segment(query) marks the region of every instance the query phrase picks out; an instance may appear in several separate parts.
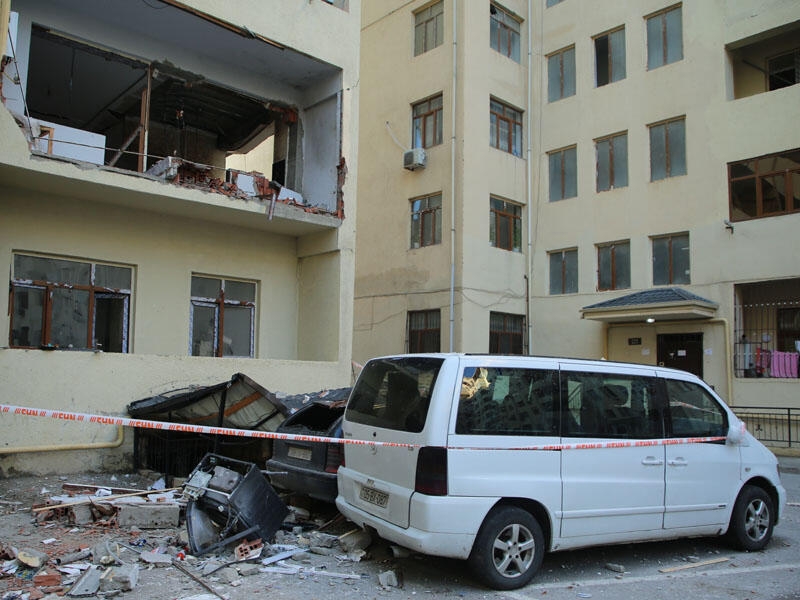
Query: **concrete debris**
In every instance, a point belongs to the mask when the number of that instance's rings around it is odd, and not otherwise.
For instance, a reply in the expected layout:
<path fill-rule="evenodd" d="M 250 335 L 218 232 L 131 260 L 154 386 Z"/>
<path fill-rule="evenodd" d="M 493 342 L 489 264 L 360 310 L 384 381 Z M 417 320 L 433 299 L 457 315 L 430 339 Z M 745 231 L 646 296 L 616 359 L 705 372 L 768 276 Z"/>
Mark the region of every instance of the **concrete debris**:
<path fill-rule="evenodd" d="M 145 563 L 159 567 L 170 566 L 172 563 L 172 556 L 163 552 L 153 551 L 148 551 L 140 553 L 139 560 Z"/>
<path fill-rule="evenodd" d="M 611 563 L 606 563 L 605 568 L 608 570 L 619 573 L 624 573 L 626 570 L 624 566 L 619 564 Z"/>
<path fill-rule="evenodd" d="M 180 521 L 180 506 L 176 503 L 152 503 L 143 501 L 135 504 L 123 504 L 118 507 L 117 522 L 119 527 L 125 527 L 136 526 L 143 529 L 158 529 L 178 526 Z"/>
<path fill-rule="evenodd" d="M 37 550 L 25 548 L 18 551 L 16 557 L 19 562 L 26 566 L 38 569 L 44 565 L 49 560 L 49 556 L 43 552 Z"/>
<path fill-rule="evenodd" d="M 260 538 L 251 542 L 251 541 L 246 540 L 236 547 L 235 554 L 237 560 L 242 561 L 259 558 L 263 549 L 263 544 Z"/>
<path fill-rule="evenodd" d="M 139 571 L 137 565 L 123 565 L 108 568 L 100 577 L 100 591 L 105 592 L 118 590 L 123 591 L 130 591 L 134 589 L 138 581 L 138 575 Z"/>
<path fill-rule="evenodd" d="M 398 577 L 394 571 L 388 570 L 380 573 L 378 577 L 381 586 L 386 589 L 395 587 L 399 587 Z"/>
<path fill-rule="evenodd" d="M 100 579 L 104 571 L 96 567 L 92 566 L 75 582 L 67 594 L 68 596 L 77 597 L 83 597 L 94 596 L 99 589 L 100 585 Z"/>
<path fill-rule="evenodd" d="M 355 529 L 338 537 L 340 547 L 346 552 L 350 552 L 356 550 L 364 550 L 370 546 L 372 542 L 372 537 L 369 532 L 363 529 Z"/>

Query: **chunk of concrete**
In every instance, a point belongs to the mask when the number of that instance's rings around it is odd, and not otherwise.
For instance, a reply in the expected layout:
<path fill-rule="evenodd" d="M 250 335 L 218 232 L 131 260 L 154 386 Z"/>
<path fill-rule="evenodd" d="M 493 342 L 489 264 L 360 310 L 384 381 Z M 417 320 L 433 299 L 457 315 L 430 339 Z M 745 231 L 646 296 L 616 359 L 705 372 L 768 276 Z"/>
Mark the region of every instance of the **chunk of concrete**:
<path fill-rule="evenodd" d="M 110 592 L 118 590 L 123 591 L 130 591 L 134 589 L 138 581 L 138 567 L 135 565 L 127 565 L 111 567 L 106 570 L 100 578 L 100 592 Z"/>
<path fill-rule="evenodd" d="M 178 504 L 152 503 L 142 503 L 138 504 L 124 504 L 120 505 L 117 520 L 119 527 L 130 527 L 135 526 L 144 529 L 151 529 L 177 527 L 179 525 L 180 507 Z"/>
<path fill-rule="evenodd" d="M 37 550 L 25 548 L 17 551 L 17 560 L 27 566 L 33 568 L 40 568 L 49 560 L 49 556 L 46 554 Z"/>
<path fill-rule="evenodd" d="M 172 558 L 170 554 L 148 551 L 140 553 L 139 559 L 143 562 L 153 565 L 157 567 L 170 566 L 172 563 Z"/>

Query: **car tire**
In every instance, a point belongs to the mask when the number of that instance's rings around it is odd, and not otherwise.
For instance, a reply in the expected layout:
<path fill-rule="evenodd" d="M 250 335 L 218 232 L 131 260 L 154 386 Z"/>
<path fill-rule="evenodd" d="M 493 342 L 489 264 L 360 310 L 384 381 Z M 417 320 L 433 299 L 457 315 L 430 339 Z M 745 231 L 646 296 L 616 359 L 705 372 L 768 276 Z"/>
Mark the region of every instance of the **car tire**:
<path fill-rule="evenodd" d="M 765 490 L 757 486 L 745 485 L 739 493 L 732 514 L 727 535 L 729 541 L 737 549 L 749 551 L 755 551 L 763 549 L 771 539 L 775 518 L 772 500 Z"/>
<path fill-rule="evenodd" d="M 544 536 L 537 520 L 528 512 L 516 506 L 504 505 L 493 509 L 486 518 L 480 528 L 468 560 L 475 576 L 488 586 L 498 590 L 508 590 L 520 588 L 529 583 L 542 564 L 544 553 Z"/>

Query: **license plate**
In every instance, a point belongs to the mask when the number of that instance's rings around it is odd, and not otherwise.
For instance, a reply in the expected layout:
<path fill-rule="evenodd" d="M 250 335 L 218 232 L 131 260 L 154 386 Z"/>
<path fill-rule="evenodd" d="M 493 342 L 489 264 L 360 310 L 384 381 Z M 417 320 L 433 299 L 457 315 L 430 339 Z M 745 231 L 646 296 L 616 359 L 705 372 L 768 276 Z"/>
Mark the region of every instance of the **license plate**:
<path fill-rule="evenodd" d="M 388 501 L 389 495 L 373 488 L 362 486 L 360 492 L 360 499 L 380 507 L 385 507 Z"/>
<path fill-rule="evenodd" d="M 312 459 L 312 450 L 309 448 L 294 446 L 290 446 L 289 445 L 287 455 L 292 458 L 308 461 Z"/>

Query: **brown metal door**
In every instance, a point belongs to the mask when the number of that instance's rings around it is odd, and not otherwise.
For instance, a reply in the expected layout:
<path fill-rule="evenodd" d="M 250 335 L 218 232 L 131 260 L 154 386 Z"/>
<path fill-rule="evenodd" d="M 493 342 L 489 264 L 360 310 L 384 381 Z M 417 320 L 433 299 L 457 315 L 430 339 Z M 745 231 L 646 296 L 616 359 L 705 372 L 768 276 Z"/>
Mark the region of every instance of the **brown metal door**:
<path fill-rule="evenodd" d="M 683 334 L 658 334 L 657 339 L 657 359 L 659 366 L 662 366 L 684 370 L 703 378 L 703 333 L 685 333 Z"/>

